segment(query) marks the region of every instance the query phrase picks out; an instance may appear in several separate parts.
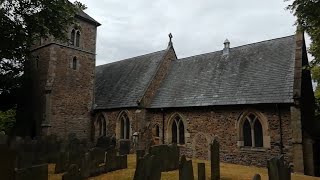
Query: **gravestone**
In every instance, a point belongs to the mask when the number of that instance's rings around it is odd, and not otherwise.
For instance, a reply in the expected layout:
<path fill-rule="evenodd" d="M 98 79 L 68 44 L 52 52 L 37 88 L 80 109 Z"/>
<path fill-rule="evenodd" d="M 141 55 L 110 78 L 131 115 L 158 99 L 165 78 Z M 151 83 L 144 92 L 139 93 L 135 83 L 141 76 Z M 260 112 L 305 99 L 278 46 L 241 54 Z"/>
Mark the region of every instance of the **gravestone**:
<path fill-rule="evenodd" d="M 119 152 L 120 155 L 125 155 L 130 153 L 130 147 L 131 141 L 129 140 L 120 140 L 119 143 L 120 143 Z"/>
<path fill-rule="evenodd" d="M 143 149 L 141 150 L 136 150 L 136 168 L 138 165 L 139 160 L 140 162 L 140 158 L 143 158 L 145 154 L 145 150 Z"/>
<path fill-rule="evenodd" d="M 284 161 L 284 156 L 282 155 L 269 159 L 267 163 L 268 168 L 268 172 L 269 180 L 291 180 L 291 173 L 289 165 Z"/>
<path fill-rule="evenodd" d="M 108 151 L 105 156 L 105 164 L 106 172 L 108 172 L 116 170 L 117 163 L 116 160 L 117 152 L 114 150 L 110 150 L 112 151 Z"/>
<path fill-rule="evenodd" d="M 68 170 L 69 166 L 69 153 L 67 152 L 60 152 L 57 161 L 55 168 L 55 172 L 56 174 L 60 173 L 65 172 Z"/>
<path fill-rule="evenodd" d="M 154 155 L 146 154 L 145 156 L 141 158 L 136 168 L 134 176 L 134 180 L 160 180 L 161 178 L 161 167 L 160 165 L 161 163 L 157 157 L 156 159 Z"/>
<path fill-rule="evenodd" d="M 102 136 L 98 138 L 97 141 L 96 147 L 99 147 L 104 149 L 108 151 L 109 150 L 111 150 L 115 148 L 116 146 L 116 141 L 114 140 L 115 138 L 111 136 Z"/>
<path fill-rule="evenodd" d="M 153 155 L 160 160 L 161 160 L 161 171 L 168 171 L 178 169 L 179 165 L 179 150 L 176 144 L 168 145 L 163 144 L 161 145 L 155 145 L 150 147 L 149 149 L 149 153 L 152 155 Z"/>
<path fill-rule="evenodd" d="M 15 151 L 11 150 L 7 145 L 0 144 L 0 160 L 1 158 L 0 167 L 0 175 L 1 179 L 12 180 L 14 179 L 14 172 L 16 159 L 16 155 Z"/>
<path fill-rule="evenodd" d="M 91 159 L 98 165 L 105 162 L 105 150 L 102 148 L 96 147 L 94 148 L 93 148 L 89 150 L 91 155 Z"/>
<path fill-rule="evenodd" d="M 186 158 L 184 154 L 181 158 L 179 165 L 179 180 L 194 180 L 193 170 L 192 161 L 190 160 L 186 160 Z"/>
<path fill-rule="evenodd" d="M 255 174 L 252 180 L 261 180 L 261 178 L 260 174 Z"/>
<path fill-rule="evenodd" d="M 117 160 L 116 160 L 118 163 L 117 169 L 126 169 L 127 167 L 127 155 L 119 155 L 121 156 L 117 156 Z"/>
<path fill-rule="evenodd" d="M 211 180 L 219 180 L 220 178 L 220 161 L 219 148 L 219 144 L 217 140 L 215 138 L 210 145 L 211 161 Z"/>
<path fill-rule="evenodd" d="M 198 180 L 205 180 L 206 179 L 205 168 L 205 163 L 198 163 Z"/>
<path fill-rule="evenodd" d="M 37 165 L 26 168 L 20 169 L 15 170 L 15 180 L 48 180 L 48 164 L 44 164 L 40 165 Z"/>
<path fill-rule="evenodd" d="M 90 153 L 88 152 L 86 153 L 85 153 L 82 159 L 82 162 L 80 168 L 81 177 L 84 179 L 88 178 L 90 176 L 91 168 L 92 170 L 92 165 L 90 157 Z"/>
<path fill-rule="evenodd" d="M 64 175 L 63 173 L 62 180 L 79 180 L 81 179 L 81 175 L 79 170 L 79 166 L 76 164 L 71 164 L 68 170 Z"/>

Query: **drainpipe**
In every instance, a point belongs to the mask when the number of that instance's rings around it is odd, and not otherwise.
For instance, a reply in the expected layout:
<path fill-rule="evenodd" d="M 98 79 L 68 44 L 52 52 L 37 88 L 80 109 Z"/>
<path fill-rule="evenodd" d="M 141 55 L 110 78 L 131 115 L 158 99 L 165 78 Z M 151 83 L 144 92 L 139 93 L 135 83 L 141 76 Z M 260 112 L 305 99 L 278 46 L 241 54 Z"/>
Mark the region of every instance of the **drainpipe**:
<path fill-rule="evenodd" d="M 279 123 L 280 129 L 279 127 L 280 139 L 280 154 L 283 154 L 283 145 L 282 130 L 282 122 L 280 109 L 279 104 L 276 104 L 277 111 L 278 113 Z"/>
<path fill-rule="evenodd" d="M 162 116 L 162 144 L 165 144 L 164 137 L 165 132 L 163 131 L 165 131 L 164 127 L 165 125 L 164 120 L 165 122 L 165 115 L 164 110 L 165 109 L 161 108 Z"/>

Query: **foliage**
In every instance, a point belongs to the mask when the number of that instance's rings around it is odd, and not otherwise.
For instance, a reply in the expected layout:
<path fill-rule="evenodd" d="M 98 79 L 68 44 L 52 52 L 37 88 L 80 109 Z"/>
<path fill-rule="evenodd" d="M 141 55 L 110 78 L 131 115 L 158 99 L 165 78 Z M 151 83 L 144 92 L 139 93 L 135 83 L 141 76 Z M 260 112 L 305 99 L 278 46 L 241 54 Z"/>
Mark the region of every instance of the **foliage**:
<path fill-rule="evenodd" d="M 4 132 L 6 133 L 10 132 L 10 131 L 13 127 L 15 123 L 16 110 L 14 109 L 9 109 L 11 110 L 4 111 L 0 111 L 0 132 Z"/>
<path fill-rule="evenodd" d="M 57 40 L 62 41 L 67 41 L 67 27 L 75 23 L 74 17 L 77 12 L 86 8 L 83 4 L 76 2 L 73 4 L 66 0 L 0 0 L 0 80 L 0 110 L 12 108 L 16 103 L 18 90 L 21 86 L 22 82 L 22 77 L 24 70 L 24 65 L 27 59 L 31 59 L 30 52 L 30 48 L 37 39 L 44 38 L 53 37 Z"/>
<path fill-rule="evenodd" d="M 310 37 L 312 42 L 311 43 L 309 51 L 314 58 L 313 63 L 315 64 L 319 64 L 320 62 L 320 9 L 320 0 L 294 0 L 292 4 L 287 7 L 287 8 L 293 12 L 293 13 L 297 18 L 296 24 L 300 27 L 302 31 L 305 31 Z"/>

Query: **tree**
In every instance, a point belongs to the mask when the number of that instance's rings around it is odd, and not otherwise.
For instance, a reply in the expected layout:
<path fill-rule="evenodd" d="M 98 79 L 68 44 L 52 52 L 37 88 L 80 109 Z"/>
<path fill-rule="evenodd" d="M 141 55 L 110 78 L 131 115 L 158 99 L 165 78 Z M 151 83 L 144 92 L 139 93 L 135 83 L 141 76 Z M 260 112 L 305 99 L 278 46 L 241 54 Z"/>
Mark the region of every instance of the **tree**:
<path fill-rule="evenodd" d="M 311 43 L 309 51 L 314 58 L 313 63 L 314 64 L 320 64 L 320 11 L 320 0 L 294 0 L 292 4 L 287 7 L 297 18 L 296 24 L 301 28 L 301 30 L 306 32 L 310 37 L 312 42 Z"/>
<path fill-rule="evenodd" d="M 31 58 L 29 50 L 33 43 L 40 38 L 54 37 L 57 40 L 65 42 L 67 41 L 67 29 L 70 25 L 75 23 L 74 15 L 79 11 L 85 9 L 84 5 L 78 2 L 73 4 L 66 0 L 0 0 L 0 80 L 0 110 L 6 110 L 16 106 L 18 94 L 20 88 L 23 81 L 24 67 L 26 61 Z"/>

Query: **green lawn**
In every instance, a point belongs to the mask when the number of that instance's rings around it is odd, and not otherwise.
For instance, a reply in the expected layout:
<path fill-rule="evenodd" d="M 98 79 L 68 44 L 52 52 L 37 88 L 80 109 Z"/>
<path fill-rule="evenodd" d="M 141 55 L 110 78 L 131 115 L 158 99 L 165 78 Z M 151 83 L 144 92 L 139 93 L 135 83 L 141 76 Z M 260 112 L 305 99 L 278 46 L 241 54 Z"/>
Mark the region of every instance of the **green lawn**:
<path fill-rule="evenodd" d="M 263 180 L 268 180 L 267 169 L 265 168 L 261 168 L 253 167 L 238 165 L 223 163 L 221 163 L 221 180 L 251 180 L 255 173 L 259 173 Z M 134 175 L 135 169 L 135 164 L 136 160 L 135 155 L 128 155 L 128 168 L 123 170 L 116 171 L 90 178 L 88 180 L 132 180 Z M 209 179 L 210 175 L 210 165 L 209 161 L 200 160 L 196 159 L 193 159 L 193 165 L 195 180 L 197 180 L 197 162 L 205 162 L 206 166 L 206 178 Z M 166 172 L 162 173 L 162 180 L 178 180 L 178 170 L 174 171 Z M 320 178 L 312 177 L 299 174 L 292 174 L 292 180 L 320 180 Z M 61 180 L 62 174 L 53 174 L 54 169 L 54 165 L 49 165 L 49 180 Z"/>

